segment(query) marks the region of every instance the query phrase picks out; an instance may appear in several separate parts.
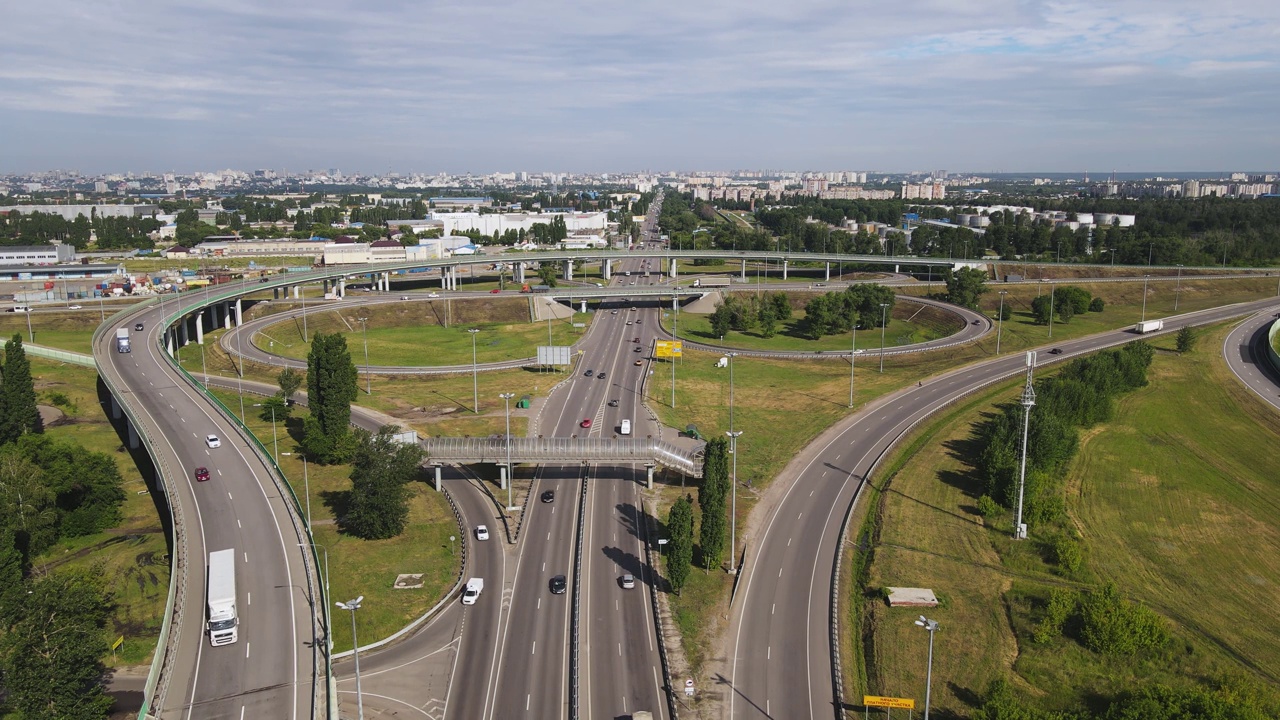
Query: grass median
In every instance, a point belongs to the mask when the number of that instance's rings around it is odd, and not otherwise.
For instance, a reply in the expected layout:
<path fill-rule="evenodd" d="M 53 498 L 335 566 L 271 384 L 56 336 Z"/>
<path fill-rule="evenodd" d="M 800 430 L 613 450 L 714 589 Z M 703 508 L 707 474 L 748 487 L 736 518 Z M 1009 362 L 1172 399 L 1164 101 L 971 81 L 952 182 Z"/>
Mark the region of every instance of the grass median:
<path fill-rule="evenodd" d="M 1235 380 L 1215 352 L 1230 328 L 1219 325 L 1200 338 L 1197 352 L 1176 355 L 1171 337 L 1158 338 L 1148 386 L 1120 398 L 1114 420 L 1082 432 L 1081 449 L 1067 473 L 1067 525 L 1081 534 L 1085 569 L 1069 574 L 1046 562 L 1046 528 L 1032 527 L 1030 541 L 1012 541 L 1009 513 L 984 521 L 975 508 L 980 486 L 970 463 L 975 452 L 970 429 L 998 403 L 1016 399 L 1018 382 L 1009 382 L 955 409 L 924 428 L 886 465 L 889 484 L 874 510 L 878 533 L 866 588 L 854 587 L 854 594 L 888 585 L 933 588 L 944 604 L 927 613 L 943 625 L 934 654 L 934 709 L 964 717 L 992 679 L 1011 678 L 1020 695 L 1049 710 L 1087 705 L 1145 682 L 1182 683 L 1238 673 L 1272 685 L 1280 681 L 1280 640 L 1270 630 L 1280 619 L 1275 603 L 1258 603 L 1259 594 L 1280 582 L 1280 491 L 1273 451 L 1280 439 L 1280 420 Z M 1108 658 L 1091 653 L 1069 636 L 1039 646 L 1029 638 L 1038 608 L 1053 587 L 1089 589 L 1114 581 L 1126 597 L 1143 602 L 1163 616 L 1174 637 L 1163 650 L 1130 658 Z M 866 621 L 851 623 L 867 642 L 855 648 L 861 657 L 846 657 L 846 668 L 871 667 L 869 688 L 850 671 L 846 692 L 921 697 L 928 637 L 911 623 L 919 611 L 887 608 L 879 599 L 868 599 Z"/>

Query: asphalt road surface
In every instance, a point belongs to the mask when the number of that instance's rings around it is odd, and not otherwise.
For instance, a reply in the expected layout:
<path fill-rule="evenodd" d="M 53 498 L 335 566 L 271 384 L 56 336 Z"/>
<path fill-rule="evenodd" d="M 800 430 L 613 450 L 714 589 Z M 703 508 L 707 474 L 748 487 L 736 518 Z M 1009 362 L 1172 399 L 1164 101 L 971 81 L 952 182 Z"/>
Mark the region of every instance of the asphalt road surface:
<path fill-rule="evenodd" d="M 830 625 L 832 571 L 841 523 L 863 482 L 893 443 L 938 409 L 978 388 L 1025 372 L 1024 353 L 1019 352 L 953 371 L 879 399 L 826 433 L 786 468 L 782 477 L 792 479 L 783 498 L 764 524 L 761 536 L 751 546 L 731 609 L 729 635 L 731 649 L 725 676 L 715 679 L 726 690 L 725 715 L 731 718 L 768 718 L 835 717 L 837 712 L 832 675 Z M 1126 329 L 1045 346 L 1038 355 L 1041 366 L 1142 338 Z M 1263 310 L 1276 311 L 1276 298 L 1165 318 L 1164 332 L 1172 332 L 1186 325 L 1207 324 Z M 1061 355 L 1047 354 L 1053 346 L 1062 349 Z"/>
<path fill-rule="evenodd" d="M 1271 325 L 1280 318 L 1280 314 L 1269 309 L 1245 319 L 1225 337 L 1222 351 L 1229 367 L 1245 386 L 1252 390 L 1265 402 L 1280 411 L 1280 372 L 1273 368 L 1265 354 L 1269 340 L 1267 336 Z"/>

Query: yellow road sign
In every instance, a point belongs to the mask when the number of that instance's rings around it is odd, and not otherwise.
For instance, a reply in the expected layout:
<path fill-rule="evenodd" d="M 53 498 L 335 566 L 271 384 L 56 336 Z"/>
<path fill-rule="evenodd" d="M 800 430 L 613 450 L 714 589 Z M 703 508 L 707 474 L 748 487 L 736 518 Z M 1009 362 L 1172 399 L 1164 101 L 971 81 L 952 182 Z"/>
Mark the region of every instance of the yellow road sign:
<path fill-rule="evenodd" d="M 863 695 L 863 704 L 866 706 L 907 709 L 915 709 L 915 702 L 913 699 Z"/>
<path fill-rule="evenodd" d="M 124 636 L 122 635 L 113 643 L 111 647 L 111 651 L 113 652 L 121 647 L 124 641 Z"/>
<path fill-rule="evenodd" d="M 682 357 L 682 341 L 664 341 L 660 340 L 656 341 L 655 356 L 659 358 L 675 358 Z"/>

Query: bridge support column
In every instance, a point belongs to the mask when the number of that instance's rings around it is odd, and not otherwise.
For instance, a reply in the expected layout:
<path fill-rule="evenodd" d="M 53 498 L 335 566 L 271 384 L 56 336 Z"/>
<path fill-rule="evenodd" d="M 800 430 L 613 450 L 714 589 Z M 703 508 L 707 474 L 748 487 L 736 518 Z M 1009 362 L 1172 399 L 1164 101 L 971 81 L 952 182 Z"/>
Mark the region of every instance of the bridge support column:
<path fill-rule="evenodd" d="M 201 345 L 204 345 L 203 336 L 203 319 L 204 321 L 203 313 L 200 313 L 195 316 L 195 326 L 196 342 Z"/>
<path fill-rule="evenodd" d="M 241 299 L 237 298 L 235 302 L 235 316 L 236 314 L 235 326 L 238 327 L 243 324 L 243 307 Z"/>
<path fill-rule="evenodd" d="M 515 283 L 520 284 L 525 284 L 525 263 L 521 262 L 517 262 L 514 266 L 514 273 Z"/>
<path fill-rule="evenodd" d="M 740 277 L 742 282 L 746 282 L 746 269 L 747 263 L 745 259 L 741 260 L 741 268 Z"/>
<path fill-rule="evenodd" d="M 587 313 L 587 301 L 584 299 L 580 301 L 580 313 Z"/>
<path fill-rule="evenodd" d="M 507 489 L 508 484 L 507 469 L 506 465 L 499 465 L 500 473 L 500 489 Z"/>
<path fill-rule="evenodd" d="M 171 330 L 166 330 L 164 333 L 164 344 L 167 352 L 172 356 L 174 352 L 173 334 Z"/>
<path fill-rule="evenodd" d="M 387 271 L 384 275 L 384 286 L 383 290 L 386 292 L 390 292 L 391 273 Z"/>
<path fill-rule="evenodd" d="M 788 265 L 789 261 L 785 259 L 782 262 L 782 279 L 786 282 L 788 275 Z"/>
<path fill-rule="evenodd" d="M 603 279 L 606 283 L 611 280 L 611 260 L 605 258 L 602 262 L 602 275 Z"/>
<path fill-rule="evenodd" d="M 162 473 L 157 469 L 155 474 L 154 485 L 156 492 L 162 495 L 166 495 L 167 493 Z"/>
<path fill-rule="evenodd" d="M 122 409 L 116 397 L 112 394 L 111 399 L 111 411 L 113 419 L 120 419 L 123 413 Z"/>
<path fill-rule="evenodd" d="M 668 273 L 673 282 L 675 282 L 677 278 L 677 258 L 671 258 L 669 265 L 669 271 Z"/>
<path fill-rule="evenodd" d="M 272 287 L 273 296 L 273 300 L 280 300 L 280 287 Z"/>
<path fill-rule="evenodd" d="M 341 298 L 345 298 L 345 278 L 341 278 L 336 282 L 338 282 L 337 289 L 337 297 L 341 299 Z"/>
<path fill-rule="evenodd" d="M 433 465 L 434 475 L 434 486 L 436 491 L 438 492 L 442 491 L 442 465 L 437 464 Z"/>
<path fill-rule="evenodd" d="M 646 489 L 653 490 L 655 466 L 651 464 L 647 464 L 645 467 L 646 471 Z"/>
<path fill-rule="evenodd" d="M 127 434 L 129 447 L 132 449 L 138 448 L 140 443 L 140 437 L 137 432 L 137 431 L 132 423 L 127 423 Z"/>
<path fill-rule="evenodd" d="M 900 272 L 900 265 L 895 263 L 894 270 L 895 274 Z"/>
<path fill-rule="evenodd" d="M 825 281 L 830 282 L 830 263 L 826 261 L 825 266 Z"/>
<path fill-rule="evenodd" d="M 189 326 L 189 318 L 184 317 L 180 321 L 177 330 L 179 334 L 178 339 L 179 347 L 189 344 L 188 328 Z"/>
<path fill-rule="evenodd" d="M 297 285 L 292 287 L 292 294 L 294 299 L 299 299 L 301 295 L 301 286 Z"/>
<path fill-rule="evenodd" d="M 573 277 L 573 260 L 564 260 L 564 279 L 567 281 L 572 281 Z"/>

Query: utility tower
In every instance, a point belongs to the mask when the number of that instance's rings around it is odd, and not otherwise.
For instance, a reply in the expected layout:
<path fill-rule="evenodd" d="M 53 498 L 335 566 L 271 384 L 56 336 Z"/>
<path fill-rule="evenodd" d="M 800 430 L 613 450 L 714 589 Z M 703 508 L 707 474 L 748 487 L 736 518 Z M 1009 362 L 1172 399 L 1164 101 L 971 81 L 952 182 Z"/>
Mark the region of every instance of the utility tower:
<path fill-rule="evenodd" d="M 1015 523 L 1014 529 L 1015 539 L 1026 539 L 1027 535 L 1026 525 L 1023 521 L 1023 507 L 1026 471 L 1029 419 L 1031 409 L 1035 404 L 1035 392 L 1033 386 L 1033 375 L 1037 353 L 1029 350 L 1026 355 L 1026 381 L 1020 402 L 1024 409 L 1024 415 L 1019 483 Z"/>

